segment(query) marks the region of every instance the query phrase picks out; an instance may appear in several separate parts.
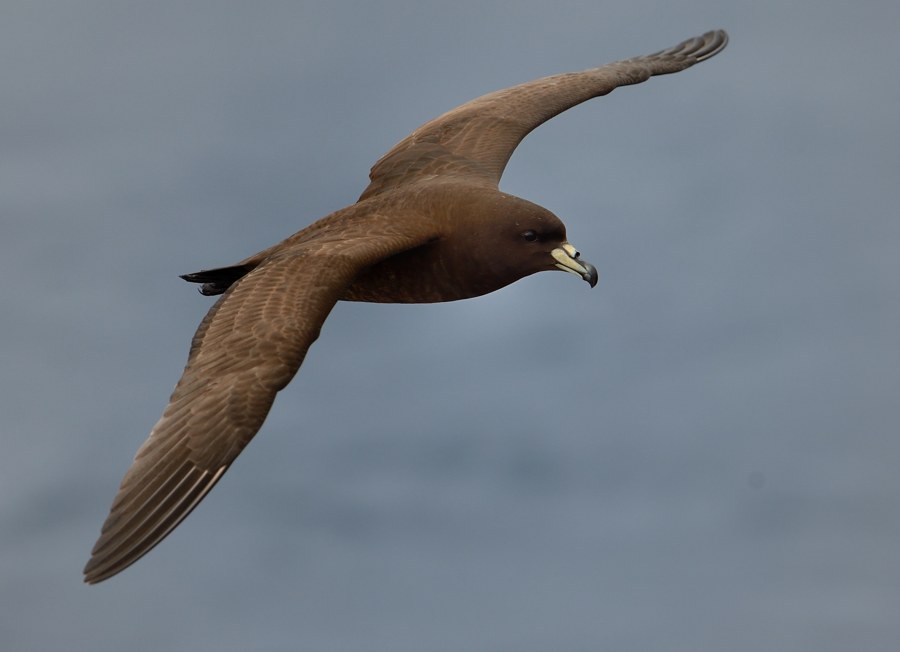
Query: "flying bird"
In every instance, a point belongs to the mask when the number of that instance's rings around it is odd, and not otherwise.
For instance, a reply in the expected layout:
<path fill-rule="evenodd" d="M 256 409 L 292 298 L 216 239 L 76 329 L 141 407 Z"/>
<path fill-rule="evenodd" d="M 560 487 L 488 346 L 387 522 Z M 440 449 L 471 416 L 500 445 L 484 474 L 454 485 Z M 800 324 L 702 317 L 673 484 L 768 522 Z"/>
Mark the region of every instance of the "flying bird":
<path fill-rule="evenodd" d="M 199 284 L 204 295 L 222 295 L 205 316 L 192 340 L 187 364 L 163 413 L 125 475 L 83 574 L 87 583 L 98 583 L 124 570 L 164 539 L 203 499 L 261 427 L 277 393 L 291 381 L 330 311 L 338 300 L 395 303 L 449 302 L 490 293 L 529 275 L 547 270 L 569 271 L 594 286 L 597 282 L 597 270 L 567 241 L 564 223 L 547 209 L 499 190 L 498 184 L 508 160 L 523 137 L 541 124 L 575 105 L 653 76 L 678 72 L 718 54 L 727 44 L 727 34 L 719 29 L 685 41 L 672 48 L 582 71 L 546 77 L 476 98 L 417 128 L 374 164 L 369 183 L 357 202 L 317 221 L 279 243 L 232 266 L 186 274 L 181 278 Z"/>

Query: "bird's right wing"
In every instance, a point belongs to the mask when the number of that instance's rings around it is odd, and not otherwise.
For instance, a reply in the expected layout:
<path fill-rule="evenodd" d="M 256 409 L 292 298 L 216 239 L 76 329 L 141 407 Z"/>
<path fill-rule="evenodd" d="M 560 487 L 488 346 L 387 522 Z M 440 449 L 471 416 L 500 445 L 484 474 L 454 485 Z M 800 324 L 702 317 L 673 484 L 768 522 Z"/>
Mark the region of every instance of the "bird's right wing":
<path fill-rule="evenodd" d="M 188 362 L 165 410 L 127 472 L 84 571 L 86 583 L 97 583 L 119 572 L 143 556 L 173 530 L 208 493 L 263 424 L 277 392 L 290 382 L 336 301 L 361 270 L 389 256 L 421 244 L 426 235 L 411 236 L 395 233 L 390 235 L 346 234 L 331 238 L 326 233 L 312 242 L 295 244 L 266 260 L 229 289 L 207 314 L 193 338 Z"/>

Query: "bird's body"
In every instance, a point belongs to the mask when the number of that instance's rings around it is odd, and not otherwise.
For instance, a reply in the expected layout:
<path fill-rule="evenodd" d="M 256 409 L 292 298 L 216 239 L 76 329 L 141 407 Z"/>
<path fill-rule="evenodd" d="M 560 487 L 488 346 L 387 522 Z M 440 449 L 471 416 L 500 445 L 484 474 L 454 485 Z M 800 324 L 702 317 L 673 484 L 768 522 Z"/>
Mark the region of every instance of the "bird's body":
<path fill-rule="evenodd" d="M 187 365 L 163 414 L 127 472 L 85 570 L 85 581 L 94 584 L 119 572 L 148 552 L 184 519 L 216 483 L 262 425 L 276 395 L 292 378 L 337 300 L 409 303 L 453 301 L 486 294 L 533 273 L 556 269 L 572 272 L 595 286 L 598 274 L 567 241 L 564 224 L 548 210 L 498 189 L 503 169 L 519 142 L 538 125 L 580 102 L 656 75 L 677 72 L 717 54 L 728 43 L 726 33 L 716 30 L 661 52 L 584 71 L 548 77 L 483 96 L 426 123 L 394 147 L 372 167 L 369 185 L 356 203 L 327 216 L 277 244 L 234 265 L 183 276 L 202 285 L 203 294 L 223 294 L 203 320 L 192 341 Z"/>
<path fill-rule="evenodd" d="M 554 268 L 555 260 L 547 256 L 534 256 L 534 247 L 522 248 L 521 260 L 498 259 L 490 249 L 501 243 L 516 244 L 524 231 L 531 230 L 545 239 L 556 236 L 556 243 L 565 240 L 565 228 L 556 216 L 545 209 L 523 199 L 488 188 L 471 188 L 460 182 L 447 181 L 440 183 L 425 183 L 419 188 L 384 193 L 361 201 L 325 217 L 274 246 L 229 267 L 184 275 L 185 280 L 203 283 L 201 291 L 206 294 L 219 294 L 238 278 L 248 273 L 276 254 L 313 247 L 324 247 L 334 254 L 348 255 L 344 248 L 383 244 L 390 254 L 358 273 L 338 299 L 386 303 L 424 303 L 445 302 L 475 297 L 497 290 L 531 273 Z M 396 244 L 396 238 L 407 242 L 406 247 Z M 536 260 L 530 266 L 526 259 L 533 256 Z M 484 214 L 495 218 L 485 222 Z"/>

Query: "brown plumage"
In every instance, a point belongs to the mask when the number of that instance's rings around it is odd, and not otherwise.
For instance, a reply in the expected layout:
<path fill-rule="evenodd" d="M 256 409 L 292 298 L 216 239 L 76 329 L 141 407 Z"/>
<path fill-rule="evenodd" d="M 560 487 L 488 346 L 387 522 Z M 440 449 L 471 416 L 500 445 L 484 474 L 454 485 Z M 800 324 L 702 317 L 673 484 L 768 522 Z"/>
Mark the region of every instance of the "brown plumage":
<path fill-rule="evenodd" d="M 565 227 L 557 217 L 542 207 L 498 191 L 499 178 L 517 145 L 532 129 L 576 104 L 651 77 L 683 70 L 720 52 L 728 42 L 725 31 L 712 31 L 663 51 L 580 72 L 552 76 L 485 95 L 430 121 L 401 141 L 372 167 L 369 184 L 357 203 L 325 217 L 278 244 L 233 266 L 186 275 L 184 279 L 202 284 L 203 294 L 224 294 L 210 310 L 194 335 L 186 367 L 166 408 L 126 474 L 84 572 L 86 583 L 97 583 L 125 569 L 161 541 L 202 500 L 260 428 L 277 393 L 290 381 L 337 300 L 420 303 L 457 300 L 486 294 L 536 272 L 557 269 L 573 272 L 594 286 L 597 273 L 566 240 Z"/>

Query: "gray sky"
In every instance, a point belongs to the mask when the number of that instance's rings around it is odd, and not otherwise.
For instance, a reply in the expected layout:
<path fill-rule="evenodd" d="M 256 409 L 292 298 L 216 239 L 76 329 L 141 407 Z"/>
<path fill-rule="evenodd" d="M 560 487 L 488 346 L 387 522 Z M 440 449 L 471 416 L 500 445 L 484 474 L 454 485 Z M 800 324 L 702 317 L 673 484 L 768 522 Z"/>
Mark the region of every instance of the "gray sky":
<path fill-rule="evenodd" d="M 122 2 L 14 2 L 0 10 L 0 220 L 3 454 L 0 458 L 0 646 L 4 650 L 237 650 L 518 650 L 893 650 L 900 635 L 900 439 L 900 308 L 900 191 L 895 2 L 581 2 Z M 601 273 L 594 291 L 567 274 L 542 274 L 478 300 L 433 306 L 338 305 L 293 384 L 281 394 L 265 427 L 205 503 L 162 545 L 124 574 L 96 587 L 82 586 L 79 574 L 124 471 L 159 414 L 181 370 L 193 330 L 211 303 L 176 275 L 235 262 L 357 198 L 372 162 L 419 124 L 475 96 L 530 79 L 655 51 L 716 26 L 728 29 L 732 42 L 720 56 L 691 70 L 618 91 L 559 116 L 529 136 L 513 157 L 501 187 L 552 209 L 567 223 L 570 238 Z"/>

